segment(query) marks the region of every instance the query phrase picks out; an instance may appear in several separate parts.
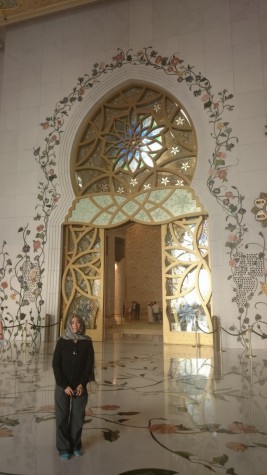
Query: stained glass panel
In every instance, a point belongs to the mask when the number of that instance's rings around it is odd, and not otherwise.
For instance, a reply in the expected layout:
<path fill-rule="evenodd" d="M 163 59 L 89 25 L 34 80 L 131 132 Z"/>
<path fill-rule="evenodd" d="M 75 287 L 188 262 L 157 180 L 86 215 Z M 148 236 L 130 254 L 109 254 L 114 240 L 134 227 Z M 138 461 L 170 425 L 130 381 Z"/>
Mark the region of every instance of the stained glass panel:
<path fill-rule="evenodd" d="M 161 188 L 169 184 L 173 186 L 186 186 L 190 185 L 196 166 L 196 135 L 190 119 L 178 101 L 155 87 L 149 87 L 145 85 L 134 85 L 125 87 L 101 104 L 98 111 L 91 117 L 89 116 L 73 161 L 73 172 L 75 179 L 74 183 L 76 195 L 80 196 L 93 192 L 109 191 L 111 193 L 120 191 L 126 195 L 139 192 L 152 186 Z M 132 179 L 136 181 L 133 189 L 132 185 Z M 115 181 L 119 176 L 120 182 Z"/>

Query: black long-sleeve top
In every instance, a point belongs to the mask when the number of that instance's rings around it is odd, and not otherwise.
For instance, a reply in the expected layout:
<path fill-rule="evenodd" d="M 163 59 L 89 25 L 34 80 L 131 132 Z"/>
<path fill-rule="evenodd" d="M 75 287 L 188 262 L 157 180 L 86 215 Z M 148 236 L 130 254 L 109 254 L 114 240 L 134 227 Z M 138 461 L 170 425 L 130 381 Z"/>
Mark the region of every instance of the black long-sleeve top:
<path fill-rule="evenodd" d="M 94 351 L 91 339 L 87 339 L 77 340 L 76 343 L 70 339 L 59 338 L 56 345 L 53 356 L 52 365 L 56 382 L 57 385 L 63 387 L 64 389 L 68 386 L 75 390 L 80 383 L 84 386 L 89 382 L 95 380 L 94 369 Z"/>

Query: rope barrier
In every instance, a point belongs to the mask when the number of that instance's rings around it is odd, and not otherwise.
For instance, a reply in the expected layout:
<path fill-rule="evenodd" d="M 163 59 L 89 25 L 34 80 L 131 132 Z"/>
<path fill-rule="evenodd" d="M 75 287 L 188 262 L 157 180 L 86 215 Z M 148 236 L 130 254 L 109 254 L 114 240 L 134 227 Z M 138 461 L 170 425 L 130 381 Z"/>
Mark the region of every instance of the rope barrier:
<path fill-rule="evenodd" d="M 261 334 L 257 332 L 253 329 L 252 330 L 253 334 L 254 333 L 263 339 L 266 339 L 267 338 L 267 334 Z"/>
<path fill-rule="evenodd" d="M 247 329 L 242 332 L 235 334 L 231 333 L 222 327 L 220 325 L 220 329 L 224 331 L 228 334 L 235 337 L 241 336 L 247 332 L 248 331 Z M 202 332 L 209 335 L 210 334 L 214 334 L 218 332 L 219 332 L 219 328 L 213 331 L 206 331 L 199 326 L 198 322 L 196 322 L 197 328 Z"/>
<path fill-rule="evenodd" d="M 202 328 L 199 324 L 197 320 L 196 321 L 196 325 L 199 330 L 203 333 L 208 335 L 215 334 L 222 330 L 229 335 L 235 337 L 241 336 L 246 333 L 247 333 L 248 329 L 246 329 L 241 332 L 235 334 L 228 331 L 224 328 L 221 326 L 211 331 L 207 331 Z M 9 326 L 3 325 L 3 329 L 10 329 L 19 327 L 24 325 L 28 325 L 32 328 L 36 329 L 40 329 L 49 328 L 60 324 L 60 322 L 52 323 L 54 324 L 44 325 L 40 325 L 28 322 L 29 321 L 24 321 L 24 322 L 14 325 Z M 264 339 L 267 338 L 267 334 L 262 334 L 257 332 L 252 328 L 252 332 Z M 259 323 L 263 323 L 267 325 L 267 322 L 260 321 L 262 322 Z M 256 323 L 258 323 L 259 322 L 255 322 L 252 326 Z"/>
<path fill-rule="evenodd" d="M 60 322 L 56 322 L 56 323 L 48 325 L 42 325 L 30 324 L 32 327 L 37 328 L 47 328 L 55 326 L 60 324 Z"/>
<path fill-rule="evenodd" d="M 24 324 L 24 322 L 17 325 L 9 326 L 7 326 L 3 325 L 3 329 L 16 328 L 20 326 L 23 326 Z"/>
<path fill-rule="evenodd" d="M 221 336 L 222 330 L 229 335 L 235 337 L 239 337 L 247 333 L 248 333 L 248 341 L 247 339 L 248 345 L 245 351 L 249 353 L 245 356 L 249 358 L 253 358 L 257 355 L 254 355 L 252 351 L 251 334 L 253 333 L 262 338 L 262 339 L 266 339 L 267 338 L 267 334 L 263 333 L 260 333 L 254 330 L 254 326 L 256 325 L 263 324 L 267 325 L 267 322 L 261 320 L 255 321 L 252 325 L 248 325 L 248 327 L 242 331 L 241 331 L 236 334 L 230 332 L 221 326 L 220 321 L 218 324 L 218 328 L 213 331 L 209 332 L 208 332 L 204 330 L 198 325 L 198 320 L 196 316 L 196 327 L 202 332 L 208 334 L 214 334 L 218 331 L 220 331 L 220 347 L 219 351 L 222 351 Z"/>
<path fill-rule="evenodd" d="M 220 329 L 216 329 L 212 331 L 206 331 L 199 326 L 198 321 L 196 321 L 196 327 L 202 332 L 206 334 L 216 334 L 219 330 Z"/>
<path fill-rule="evenodd" d="M 54 324 L 44 325 L 40 325 L 28 322 L 29 321 L 23 321 L 25 322 L 14 325 L 9 326 L 3 325 L 3 329 L 7 329 L 16 328 L 21 326 L 26 325 L 26 324 L 35 329 L 44 328 L 49 328 L 60 324 L 60 322 L 52 323 Z M 206 335 L 214 334 L 218 333 L 220 329 L 222 330 L 229 335 L 232 336 L 236 337 L 241 336 L 246 333 L 247 333 L 248 329 L 246 329 L 241 332 L 235 334 L 228 331 L 224 328 L 221 326 L 218 328 L 212 331 L 207 331 L 200 327 L 197 320 L 196 325 L 199 330 L 203 333 L 208 334 Z M 256 332 L 252 327 L 252 332 L 264 339 L 267 338 L 267 334 L 263 334 Z M 263 323 L 267 325 L 267 322 L 260 322 Z M 252 326 L 256 323 L 257 322 L 255 322 Z"/>
<path fill-rule="evenodd" d="M 45 325 L 39 325 L 31 323 L 27 321 L 24 321 L 24 322 L 17 325 L 9 326 L 7 326 L 3 325 L 3 329 L 10 329 L 19 327 L 24 325 L 28 325 L 33 328 L 35 329 L 40 328 L 47 328 L 55 326 L 60 324 L 60 322 L 57 322 L 53 324 Z"/>
<path fill-rule="evenodd" d="M 236 337 L 241 336 L 247 332 L 248 331 L 247 329 L 239 333 L 235 334 L 231 333 L 222 327 L 221 327 L 224 332 L 231 336 L 232 336 Z"/>
<path fill-rule="evenodd" d="M 248 357 L 253 357 L 256 356 L 252 354 L 251 333 L 253 333 L 263 339 L 267 339 L 267 334 L 258 332 L 254 330 L 254 325 L 264 324 L 267 325 L 267 322 L 263 321 L 257 321 L 247 328 L 237 333 L 232 333 L 227 330 L 221 326 L 219 321 L 217 327 L 210 331 L 205 330 L 199 325 L 198 320 L 198 316 L 196 316 L 195 321 L 196 346 L 200 347 L 198 334 L 197 330 L 205 334 L 210 335 L 214 335 L 218 333 L 220 334 L 220 351 L 222 351 L 221 338 L 222 331 L 231 336 L 235 337 L 239 337 L 249 332 L 249 336 L 248 340 L 249 344 L 248 348 L 249 352 Z M 3 325 L 3 330 L 7 330 L 19 327 L 22 327 L 22 331 L 27 332 L 28 325 L 30 328 L 35 330 L 40 329 L 50 328 L 61 324 L 61 321 L 46 325 L 40 325 L 29 322 L 26 320 L 23 322 L 15 325 L 9 326 Z"/>

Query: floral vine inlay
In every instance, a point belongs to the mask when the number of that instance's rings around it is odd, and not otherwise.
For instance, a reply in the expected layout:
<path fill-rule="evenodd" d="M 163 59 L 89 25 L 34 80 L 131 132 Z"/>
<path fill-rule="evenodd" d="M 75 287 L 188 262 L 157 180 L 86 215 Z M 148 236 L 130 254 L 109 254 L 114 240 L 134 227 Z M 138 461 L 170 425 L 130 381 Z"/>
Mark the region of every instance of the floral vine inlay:
<path fill-rule="evenodd" d="M 43 130 L 48 132 L 43 145 L 34 149 L 34 156 L 43 173 L 43 181 L 39 183 L 36 208 L 37 212 L 34 218 L 38 225 L 35 231 L 31 231 L 28 225 L 20 227 L 19 231 L 23 237 L 22 248 L 13 264 L 4 249 L 7 243 L 3 243 L 1 255 L 2 260 L 0 290 L 2 316 L 6 328 L 13 325 L 12 330 L 7 331 L 12 335 L 17 324 L 16 335 L 23 330 L 22 325 L 27 316 L 30 324 L 29 335 L 35 339 L 40 329 L 41 313 L 44 302 L 42 295 L 43 289 L 43 276 L 45 269 L 45 250 L 49 220 L 58 203 L 60 197 L 55 169 L 56 165 L 56 147 L 61 144 L 64 122 L 71 112 L 72 108 L 83 100 L 86 91 L 91 91 L 102 75 L 127 65 L 146 65 L 175 78 L 179 83 L 184 82 L 196 98 L 200 98 L 207 113 L 212 130 L 211 135 L 214 145 L 214 151 L 209 161 L 210 169 L 207 184 L 210 193 L 226 213 L 226 229 L 229 235 L 225 244 L 228 249 L 229 261 L 233 273 L 228 277 L 231 279 L 240 260 L 241 248 L 244 244 L 244 237 L 247 230 L 244 220 L 245 210 L 243 206 L 244 197 L 235 186 L 228 186 L 228 176 L 231 166 L 229 162 L 229 155 L 239 140 L 234 135 L 228 120 L 224 120 L 223 115 L 234 110 L 231 101 L 234 97 L 225 89 L 215 96 L 209 80 L 199 72 L 195 72 L 194 67 L 186 64 L 176 53 L 169 57 L 160 54 L 151 47 L 146 47 L 134 53 L 132 50 L 124 51 L 120 48 L 109 63 L 95 63 L 91 72 L 78 78 L 78 82 L 71 92 L 56 104 L 54 112 L 41 123 Z M 142 160 L 152 166 L 150 155 L 155 152 L 151 147 L 150 138 L 138 129 L 136 150 L 129 150 L 126 146 L 122 147 L 122 156 L 127 158 L 127 167 L 134 168 L 141 166 Z M 246 300 L 238 310 L 237 323 L 232 327 L 243 331 L 250 323 L 248 311 L 254 291 L 246 295 Z M 154 129 L 153 143 L 160 147 L 160 131 L 155 123 L 150 124 Z M 11 314 L 6 303 L 9 298 L 17 303 L 17 311 Z M 117 139 L 124 142 L 127 138 L 127 131 L 123 131 L 123 137 Z M 260 259 L 265 260 L 265 246 L 264 251 L 259 253 Z M 233 285 L 233 292 L 237 294 L 237 288 Z M 241 342 L 246 344 L 245 338 L 240 337 Z M 151 122 L 150 118 L 144 118 L 144 131 L 146 119 Z M 30 235 L 35 235 L 29 244 Z M 143 143 L 140 138 L 144 134 Z M 118 192 L 123 192 L 122 187 Z M 180 122 L 184 119 L 179 117 Z M 132 182 L 133 187 L 137 184 Z"/>

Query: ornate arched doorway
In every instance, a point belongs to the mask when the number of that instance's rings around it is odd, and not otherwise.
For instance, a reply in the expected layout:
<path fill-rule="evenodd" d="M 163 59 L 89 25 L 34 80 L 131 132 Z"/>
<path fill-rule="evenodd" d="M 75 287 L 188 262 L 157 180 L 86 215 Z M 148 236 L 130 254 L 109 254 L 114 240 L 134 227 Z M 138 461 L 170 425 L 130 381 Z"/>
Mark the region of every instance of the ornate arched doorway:
<path fill-rule="evenodd" d="M 194 339 L 196 316 L 205 329 L 211 329 L 211 289 L 208 246 L 207 214 L 190 185 L 196 168 L 197 154 L 196 134 L 189 116 L 178 100 L 159 88 L 142 83 L 126 84 L 107 98 L 88 115 L 81 127 L 73 147 L 72 160 L 72 182 L 76 197 L 64 222 L 64 245 L 62 291 L 62 303 L 63 325 L 68 314 L 76 310 L 84 316 L 89 334 L 96 340 L 103 340 L 105 244 L 104 230 L 115 228 L 131 221 L 151 226 L 161 225 L 162 266 L 162 296 L 164 342 L 192 343 Z M 211 344 L 211 336 L 202 332 L 201 337 L 204 344 Z"/>

